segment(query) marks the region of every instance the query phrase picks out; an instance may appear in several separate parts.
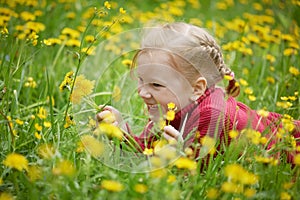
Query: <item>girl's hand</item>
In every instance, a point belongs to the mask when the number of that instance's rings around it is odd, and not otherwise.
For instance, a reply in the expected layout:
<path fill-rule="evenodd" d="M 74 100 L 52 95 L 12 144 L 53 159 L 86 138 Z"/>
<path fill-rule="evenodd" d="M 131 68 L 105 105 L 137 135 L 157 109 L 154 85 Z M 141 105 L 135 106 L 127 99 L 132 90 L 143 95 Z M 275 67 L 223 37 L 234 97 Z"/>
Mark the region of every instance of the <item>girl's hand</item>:
<path fill-rule="evenodd" d="M 106 105 L 101 112 L 97 113 L 96 118 L 96 120 L 98 123 L 103 122 L 110 123 L 116 126 L 119 126 L 123 121 L 121 114 L 117 109 L 111 106 L 108 106 Z M 101 108 L 104 106 L 102 105 L 98 106 Z"/>
<path fill-rule="evenodd" d="M 182 142 L 183 140 L 181 133 L 172 126 L 170 125 L 166 126 L 165 125 L 164 130 L 163 136 L 166 140 L 171 141 L 178 141 Z"/>

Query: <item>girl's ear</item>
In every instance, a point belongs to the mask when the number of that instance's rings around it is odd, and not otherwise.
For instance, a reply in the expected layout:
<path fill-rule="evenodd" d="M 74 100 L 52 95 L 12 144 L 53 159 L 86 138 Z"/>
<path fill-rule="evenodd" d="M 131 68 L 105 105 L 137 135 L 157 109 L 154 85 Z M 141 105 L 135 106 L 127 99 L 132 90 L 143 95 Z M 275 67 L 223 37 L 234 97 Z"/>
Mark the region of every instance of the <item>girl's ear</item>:
<path fill-rule="evenodd" d="M 198 98 L 202 95 L 203 95 L 205 91 L 207 86 L 207 82 L 205 78 L 203 77 L 199 77 L 195 82 L 193 88 L 194 88 L 193 95 L 198 97 Z"/>

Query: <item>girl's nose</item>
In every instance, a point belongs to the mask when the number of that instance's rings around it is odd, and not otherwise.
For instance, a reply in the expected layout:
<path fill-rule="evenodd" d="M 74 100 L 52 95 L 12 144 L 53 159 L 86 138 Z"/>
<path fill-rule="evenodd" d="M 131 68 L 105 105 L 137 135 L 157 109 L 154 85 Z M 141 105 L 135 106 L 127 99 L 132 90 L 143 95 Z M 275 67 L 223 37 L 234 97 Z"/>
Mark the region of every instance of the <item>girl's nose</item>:
<path fill-rule="evenodd" d="M 146 88 L 145 86 L 140 86 L 138 89 L 138 93 L 140 97 L 145 98 L 151 98 L 151 94 L 149 92 Z"/>

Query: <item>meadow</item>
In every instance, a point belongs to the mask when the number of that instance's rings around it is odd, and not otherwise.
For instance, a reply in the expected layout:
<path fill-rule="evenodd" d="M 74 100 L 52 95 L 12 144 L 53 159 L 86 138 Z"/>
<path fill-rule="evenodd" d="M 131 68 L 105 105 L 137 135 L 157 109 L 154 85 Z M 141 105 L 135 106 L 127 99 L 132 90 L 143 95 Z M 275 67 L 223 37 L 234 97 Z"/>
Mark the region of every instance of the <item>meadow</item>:
<path fill-rule="evenodd" d="M 299 91 L 300 85 L 300 59 L 299 55 L 300 27 L 300 0 L 281 1 L 277 0 L 252 1 L 248 0 L 217 0 L 213 1 L 181 0 L 166 1 L 160 0 L 105 1 L 83 0 L 0 0 L 0 200 L 17 199 L 198 199 L 300 199 L 300 148 L 291 134 L 294 128 L 290 119 L 299 119 L 300 107 Z M 153 152 L 149 150 L 139 154 L 129 144 L 128 151 L 116 147 L 126 148 L 123 141 L 124 133 L 109 123 L 97 128 L 94 116 L 100 109 L 97 105 L 104 104 L 112 105 L 120 110 L 134 133 L 138 134 L 142 131 L 147 120 L 143 103 L 136 92 L 136 80 L 131 76 L 130 69 L 132 56 L 139 47 L 139 41 L 143 27 L 165 22 L 183 21 L 206 28 L 217 40 L 223 51 L 226 63 L 234 71 L 242 92 L 237 98 L 266 117 L 270 111 L 283 114 L 283 126 L 278 132 L 275 139 L 279 141 L 271 150 L 265 150 L 268 141 L 264 134 L 251 130 L 230 133 L 231 144 L 222 148 L 223 154 L 218 154 L 209 139 L 201 143 L 210 155 L 197 162 L 191 158 L 191 149 L 185 149 L 180 152 L 180 156 L 172 154 L 168 149 L 163 150 L 164 155 L 153 156 Z M 294 166 L 286 162 L 285 154 L 274 156 L 281 152 L 298 152 L 294 157 Z"/>

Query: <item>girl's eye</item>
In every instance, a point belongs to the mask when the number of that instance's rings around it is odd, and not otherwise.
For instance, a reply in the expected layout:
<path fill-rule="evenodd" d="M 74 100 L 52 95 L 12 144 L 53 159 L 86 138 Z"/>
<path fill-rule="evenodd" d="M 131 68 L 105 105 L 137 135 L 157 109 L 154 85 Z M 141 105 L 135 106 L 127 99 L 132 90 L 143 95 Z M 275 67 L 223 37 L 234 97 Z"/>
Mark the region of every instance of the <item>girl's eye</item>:
<path fill-rule="evenodd" d="M 165 87 L 162 85 L 157 83 L 153 83 L 151 84 L 155 87 Z"/>
<path fill-rule="evenodd" d="M 138 78 L 138 82 L 141 82 L 142 84 L 143 80 L 143 79 L 139 77 Z"/>

